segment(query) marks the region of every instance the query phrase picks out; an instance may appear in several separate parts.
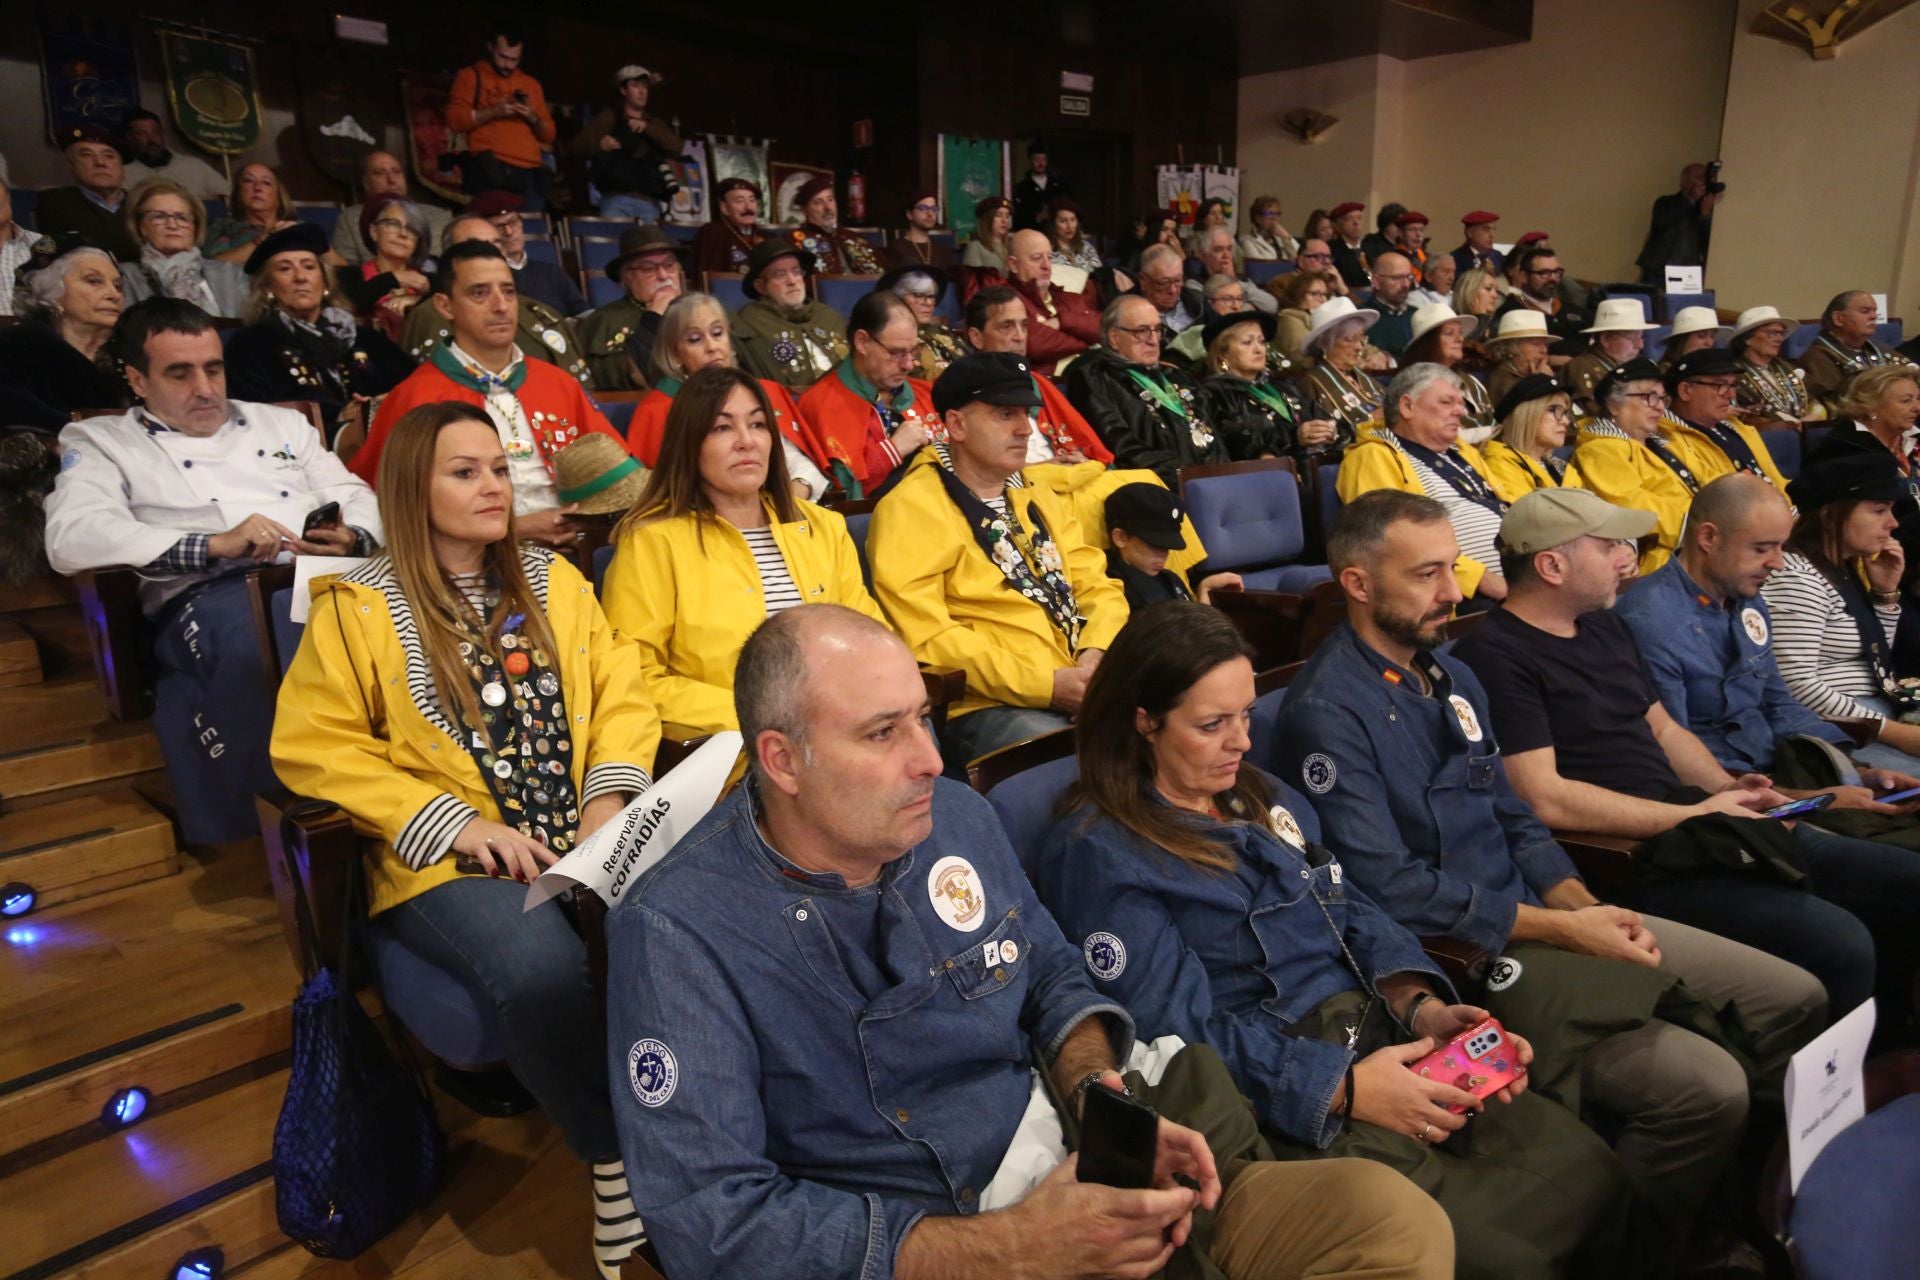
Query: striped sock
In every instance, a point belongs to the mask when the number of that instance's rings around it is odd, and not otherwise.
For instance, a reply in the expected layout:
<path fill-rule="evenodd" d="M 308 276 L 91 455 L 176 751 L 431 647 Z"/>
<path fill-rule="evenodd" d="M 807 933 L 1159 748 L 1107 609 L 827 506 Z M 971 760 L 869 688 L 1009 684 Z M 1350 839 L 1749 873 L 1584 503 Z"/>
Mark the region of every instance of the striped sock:
<path fill-rule="evenodd" d="M 619 1160 L 608 1162 L 596 1162 L 591 1165 L 594 1215 L 593 1252 L 601 1280 L 619 1280 L 621 1263 L 645 1243 L 645 1232 L 631 1198 L 623 1164 Z"/>

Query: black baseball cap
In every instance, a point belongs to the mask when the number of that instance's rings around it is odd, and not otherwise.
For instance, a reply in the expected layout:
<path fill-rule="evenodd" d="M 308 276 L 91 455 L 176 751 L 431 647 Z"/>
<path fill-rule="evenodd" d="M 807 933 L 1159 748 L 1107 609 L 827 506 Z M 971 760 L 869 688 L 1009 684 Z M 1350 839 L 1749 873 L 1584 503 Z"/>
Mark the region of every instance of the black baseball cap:
<path fill-rule="evenodd" d="M 1682 383 L 1709 377 L 1736 375 L 1741 372 L 1742 365 L 1728 350 L 1715 347 L 1702 349 L 1683 356 L 1670 367 L 1666 381 L 1670 391 Z"/>
<path fill-rule="evenodd" d="M 1594 395 L 1597 403 L 1604 406 L 1614 387 L 1620 384 L 1642 381 L 1662 382 L 1664 377 L 1663 372 L 1653 360 L 1642 357 L 1630 360 L 1610 371 L 1596 385 Z"/>
<path fill-rule="evenodd" d="M 1187 544 L 1181 526 L 1182 513 L 1173 494 L 1165 486 L 1137 481 L 1115 489 L 1106 499 L 1105 514 L 1107 530 L 1119 529 L 1161 550 L 1184 550 Z"/>
<path fill-rule="evenodd" d="M 931 387 L 935 410 L 942 415 L 976 401 L 999 405 L 1009 405 L 1038 409 L 1042 402 L 1025 357 L 1013 352 L 971 353 L 952 362 Z"/>
<path fill-rule="evenodd" d="M 1896 502 L 1907 494 L 1892 453 L 1877 449 L 1871 452 L 1850 452 L 1831 455 L 1806 467 L 1787 486 L 1788 498 L 1804 514 L 1835 502 L 1848 501 Z"/>

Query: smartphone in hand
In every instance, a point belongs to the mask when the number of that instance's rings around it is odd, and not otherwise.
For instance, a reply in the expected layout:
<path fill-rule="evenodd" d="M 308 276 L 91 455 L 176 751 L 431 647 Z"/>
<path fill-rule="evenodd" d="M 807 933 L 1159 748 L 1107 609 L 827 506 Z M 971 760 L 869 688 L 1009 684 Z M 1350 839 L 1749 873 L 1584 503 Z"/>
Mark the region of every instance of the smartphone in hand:
<path fill-rule="evenodd" d="M 1832 804 L 1835 798 L 1831 792 L 1822 792 L 1762 811 L 1765 817 L 1779 819 L 1799 817 L 1822 810 Z"/>
<path fill-rule="evenodd" d="M 339 502 L 328 502 L 308 513 L 303 524 L 302 537 L 309 535 L 317 528 L 339 524 L 341 517 L 341 508 Z"/>
<path fill-rule="evenodd" d="M 1158 1146 L 1158 1114 L 1152 1107 L 1132 1097 L 1096 1084 L 1085 1090 L 1077 1171 L 1077 1181 L 1123 1188 L 1147 1188 L 1153 1184 Z"/>
<path fill-rule="evenodd" d="M 1461 1033 L 1427 1056 L 1409 1064 L 1409 1069 L 1421 1076 L 1441 1081 L 1483 1099 L 1505 1087 L 1523 1073 L 1515 1046 L 1497 1019 L 1489 1018 Z M 1456 1104 L 1447 1108 L 1456 1114 L 1465 1114 L 1466 1107 Z"/>

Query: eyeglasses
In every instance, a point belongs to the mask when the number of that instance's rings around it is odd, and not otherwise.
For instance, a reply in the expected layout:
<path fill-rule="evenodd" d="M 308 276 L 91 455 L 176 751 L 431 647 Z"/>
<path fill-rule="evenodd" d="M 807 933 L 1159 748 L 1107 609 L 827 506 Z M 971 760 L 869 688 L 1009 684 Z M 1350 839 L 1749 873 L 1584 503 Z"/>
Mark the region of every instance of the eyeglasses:
<path fill-rule="evenodd" d="M 1390 275 L 1375 272 L 1375 279 L 1384 282 L 1401 282 L 1410 281 L 1414 278 L 1411 272 Z"/>
<path fill-rule="evenodd" d="M 1737 380 L 1690 380 L 1692 385 L 1704 388 L 1717 394 L 1733 395 L 1737 388 Z"/>
<path fill-rule="evenodd" d="M 1331 262 L 1331 253 L 1303 253 L 1298 255 L 1298 261 L 1307 262 Z"/>
<path fill-rule="evenodd" d="M 1629 392 L 1623 393 L 1625 398 L 1645 401 L 1650 407 L 1659 408 L 1664 407 L 1670 403 L 1670 398 L 1662 391 L 1645 391 L 1643 392 Z"/>
<path fill-rule="evenodd" d="M 1548 416 L 1560 420 L 1571 421 L 1574 415 L 1570 407 L 1562 405 L 1549 405 L 1545 411 Z"/>
<path fill-rule="evenodd" d="M 375 221 L 371 226 L 388 230 L 396 230 L 413 234 L 413 229 L 409 224 L 402 220 L 381 218 Z"/>
<path fill-rule="evenodd" d="M 142 212 L 141 216 L 142 220 L 154 223 L 183 226 L 192 224 L 193 220 L 191 213 L 154 210 Z"/>
<path fill-rule="evenodd" d="M 1183 284 L 1184 277 L 1163 275 L 1147 274 L 1142 273 L 1142 282 L 1162 288 Z"/>
<path fill-rule="evenodd" d="M 805 272 L 797 267 L 772 268 L 764 273 L 762 278 L 771 282 L 781 282 L 804 279 Z"/>
<path fill-rule="evenodd" d="M 920 213 L 937 213 L 939 209 L 938 205 L 934 203 L 921 203 L 911 207 L 911 212 Z"/>
<path fill-rule="evenodd" d="M 1158 340 L 1160 329 L 1158 324 L 1133 327 L 1116 327 L 1114 331 L 1128 335 L 1138 341 Z"/>
<path fill-rule="evenodd" d="M 917 346 L 911 346 L 901 349 L 897 349 L 879 341 L 877 337 L 872 339 L 876 345 L 893 361 L 897 364 L 910 364 L 916 362 L 918 351 Z"/>
<path fill-rule="evenodd" d="M 930 291 L 908 291 L 903 295 L 906 299 L 924 301 L 930 303 L 937 302 L 940 295 L 936 292 Z"/>
<path fill-rule="evenodd" d="M 678 264 L 672 257 L 661 259 L 639 259 L 629 264 L 628 269 L 637 271 L 641 273 L 666 278 L 675 274 Z"/>

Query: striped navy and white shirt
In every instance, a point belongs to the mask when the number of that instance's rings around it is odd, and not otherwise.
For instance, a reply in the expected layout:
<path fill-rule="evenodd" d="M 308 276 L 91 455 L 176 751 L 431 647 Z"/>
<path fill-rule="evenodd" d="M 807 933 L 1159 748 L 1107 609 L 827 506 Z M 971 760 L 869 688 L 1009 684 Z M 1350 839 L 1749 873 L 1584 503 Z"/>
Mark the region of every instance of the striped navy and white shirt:
<path fill-rule="evenodd" d="M 741 531 L 752 553 L 760 580 L 768 614 L 772 615 L 803 603 L 800 594 L 777 544 L 771 526 Z"/>
<path fill-rule="evenodd" d="M 1863 646 L 1858 627 L 1847 612 L 1838 590 L 1804 557 L 1788 552 L 1782 569 L 1771 576 L 1761 591 L 1773 620 L 1773 646 L 1780 673 L 1790 692 L 1814 713 L 1829 718 L 1854 717 L 1886 718 L 1877 708 L 1884 696 L 1874 665 Z M 1900 605 L 1874 606 L 1890 647 L 1900 618 Z M 1875 699 L 1875 706 L 1861 705 L 1859 698 Z"/>

